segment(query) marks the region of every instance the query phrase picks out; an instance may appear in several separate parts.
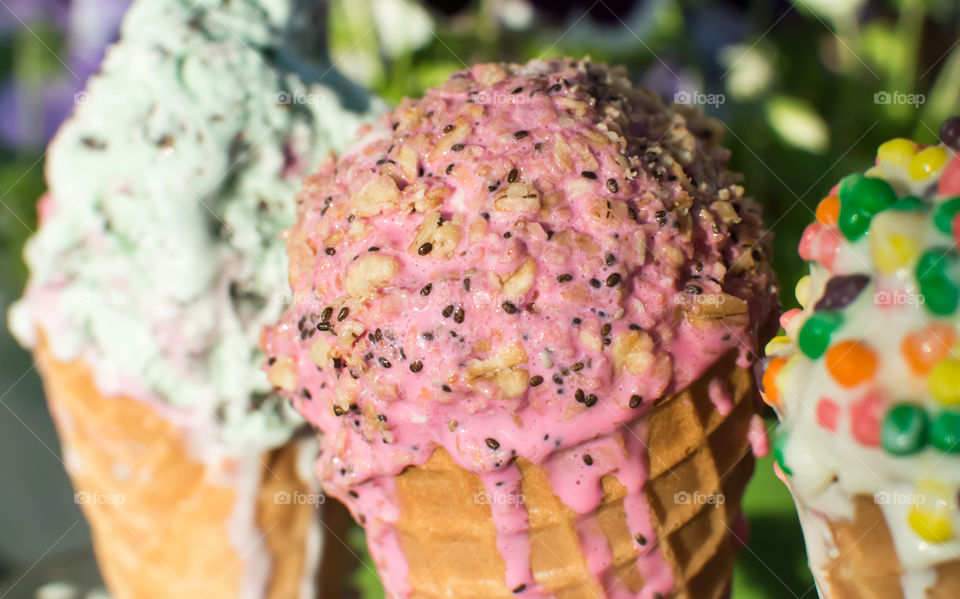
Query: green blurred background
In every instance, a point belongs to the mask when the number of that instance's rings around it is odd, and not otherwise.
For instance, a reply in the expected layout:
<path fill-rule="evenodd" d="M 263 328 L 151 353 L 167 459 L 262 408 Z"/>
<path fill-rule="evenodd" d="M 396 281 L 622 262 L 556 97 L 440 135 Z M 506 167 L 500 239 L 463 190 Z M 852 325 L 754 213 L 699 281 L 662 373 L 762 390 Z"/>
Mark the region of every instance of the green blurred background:
<path fill-rule="evenodd" d="M 813 207 L 845 173 L 866 168 L 880 142 L 902 135 L 933 143 L 942 120 L 960 111 L 960 8 L 955 0 L 762 0 L 751 1 L 603 0 L 423 0 L 331 0 L 322 33 L 332 62 L 340 72 L 393 102 L 440 82 L 451 72 L 473 62 L 581 55 L 628 66 L 635 80 L 672 100 L 693 101 L 725 125 L 734 168 L 744 174 L 748 191 L 765 205 L 768 224 L 774 233 L 775 263 L 784 289 L 783 305 L 793 307 L 792 287 L 804 268 L 795 251 L 802 229 L 813 217 Z M 43 190 L 43 146 L 69 111 L 87 76 L 94 72 L 130 0 L 0 0 L 0 300 L 5 308 L 26 282 L 19 248 L 36 223 L 34 203 Z M 9 457 L 0 468 L 0 578 L 26 572 L 32 565 L 85 554 L 88 540 L 57 456 L 58 448 L 28 357 L 5 335 L 0 342 L 0 452 Z M 816 597 L 802 553 L 802 540 L 787 490 L 774 478 L 769 459 L 761 460 L 745 501 L 753 534 L 738 563 L 734 599 Z M 362 568 L 356 579 L 364 597 L 382 596 L 374 575 Z"/>

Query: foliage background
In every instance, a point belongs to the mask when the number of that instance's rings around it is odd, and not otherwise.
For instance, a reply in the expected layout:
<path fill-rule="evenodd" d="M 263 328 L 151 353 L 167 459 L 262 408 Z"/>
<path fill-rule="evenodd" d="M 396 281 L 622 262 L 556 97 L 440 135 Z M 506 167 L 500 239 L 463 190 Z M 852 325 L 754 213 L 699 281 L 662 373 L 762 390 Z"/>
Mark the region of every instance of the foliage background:
<path fill-rule="evenodd" d="M 414 0 L 331 0 L 324 31 L 331 61 L 343 73 L 393 102 L 440 82 L 451 72 L 473 62 L 590 54 L 594 59 L 627 65 L 635 80 L 671 99 L 679 92 L 723 98 L 703 108 L 724 123 L 735 169 L 744 173 L 748 192 L 765 204 L 767 221 L 774 235 L 775 262 L 783 287 L 783 306 L 795 306 L 791 288 L 805 268 L 794 251 L 803 228 L 813 217 L 813 207 L 843 174 L 871 164 L 878 143 L 899 135 L 933 143 L 941 121 L 960 110 L 960 7 L 952 0 L 572 0 L 460 0 L 425 3 Z M 0 297 L 5 305 L 20 292 L 26 277 L 19 248 L 35 225 L 34 203 L 43 190 L 42 163 L 44 145 L 73 105 L 73 96 L 96 68 L 129 0 L 0 0 Z M 816 597 L 802 554 L 802 541 L 789 497 L 764 459 L 745 499 L 754 533 L 738 564 L 734 599 Z M 32 564 L 52 539 L 30 540 L 50 533 L 40 525 L 76 508 L 63 500 L 0 517 L 0 572 Z M 39 443 L 56 447 L 35 380 L 26 391 L 0 401 L 20 422 L 0 418 L 0 450 L 21 452 Z M 58 464 L 48 460 L 37 466 L 0 468 L 0 503 L 10 506 L 18 487 L 34 483 L 50 493 L 68 493 Z M 4 389 L 30 363 L 5 337 L 0 352 L 6 359 Z M 356 579 L 366 598 L 379 596 L 376 578 L 362 567 Z M 73 545 L 82 549 L 87 541 L 80 526 Z M 25 435 L 20 423 L 38 433 Z"/>

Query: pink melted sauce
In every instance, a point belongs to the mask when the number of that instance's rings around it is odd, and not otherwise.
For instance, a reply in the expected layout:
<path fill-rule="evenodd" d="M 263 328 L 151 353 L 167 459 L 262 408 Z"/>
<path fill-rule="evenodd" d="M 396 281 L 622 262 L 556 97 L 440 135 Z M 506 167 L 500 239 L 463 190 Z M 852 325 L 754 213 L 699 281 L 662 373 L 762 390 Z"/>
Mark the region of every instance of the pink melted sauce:
<path fill-rule="evenodd" d="M 299 386 L 311 394 L 291 393 L 297 409 L 324 433 L 318 471 L 329 493 L 343 501 L 367 528 L 371 553 L 380 569 L 389 597 L 407 597 L 410 591 L 406 561 L 394 525 L 399 514 L 391 478 L 407 466 L 424 464 L 437 447 L 444 447 L 458 465 L 479 475 L 488 493 L 509 589 L 525 587 L 517 596 L 550 597 L 532 578 L 526 508 L 512 497 L 520 494 L 520 472 L 510 461 L 516 455 L 544 468 L 557 498 L 585 517 L 576 524 L 590 571 L 599 578 L 612 563 L 609 545 L 592 515 L 602 501 L 601 477 L 611 473 L 628 489 L 624 506 L 630 534 L 648 541 L 638 548 L 637 566 L 646 584 L 639 594 L 630 593 L 617 581 L 601 580 L 611 599 L 668 595 L 675 582 L 657 547 L 655 531 L 643 490 L 648 474 L 645 418 L 655 398 L 684 389 L 727 351 L 739 349 L 738 365 L 750 365 L 758 325 L 772 309 L 765 281 L 745 281 L 729 276 L 721 289 L 751 299 L 764 289 L 749 320 L 739 327 L 694 325 L 685 319 L 675 320 L 677 295 L 686 277 L 663 269 L 654 258 L 671 245 L 701 262 L 704 276 L 740 254 L 724 233 L 697 230 L 686 240 L 672 227 L 657 227 L 654 213 L 669 206 L 650 191 L 669 197 L 681 192 L 680 183 L 661 184 L 644 174 L 631 181 L 621 177 L 618 198 L 647 197 L 637 216 L 648 228 L 631 221 L 599 230 L 585 218 L 587 197 L 569 197 L 572 215 L 540 215 L 541 230 L 511 235 L 517 215 L 493 211 L 489 179 L 443 177 L 450 163 L 499 164 L 503 173 L 515 164 L 523 179 L 562 189 L 581 180 L 580 170 L 560 171 L 547 157 L 554 133 L 572 139 L 589 128 L 589 123 L 558 124 L 563 113 L 548 94 L 537 94 L 521 104 L 489 106 L 494 115 L 476 124 L 465 144 L 484 149 L 479 153 L 445 151 L 436 159 L 418 156 L 429 185 L 446 185 L 456 189 L 441 209 L 445 219 L 463 218 L 464 234 L 457 255 L 447 260 L 426 259 L 407 250 L 423 215 L 394 211 L 374 216 L 375 228 L 360 241 L 340 240 L 332 256 L 319 251 L 313 266 L 290 282 L 298 301 L 263 339 L 267 355 L 294 358 Z M 408 102 L 370 131 L 334 168 L 329 163 L 302 199 L 298 229 L 314 247 L 323 248 L 332 233 L 347 230 L 348 198 L 380 171 L 376 161 L 393 156 L 400 142 L 422 133 L 435 145 L 445 124 L 455 122 L 464 108 L 464 90 L 431 90 L 423 100 Z M 311 341 L 302 339 L 297 322 L 344 298 L 344 272 L 372 246 L 399 261 L 400 270 L 379 297 L 350 307 L 350 319 L 365 326 L 350 353 L 353 358 L 375 354 L 355 380 L 345 368 L 317 367 L 307 354 Z M 516 399 L 503 398 L 494 384 L 466 384 L 461 375 L 465 363 L 491 355 L 473 349 L 479 340 L 491 340 L 495 347 L 520 344 L 529 358 L 523 368 L 545 380 Z M 614 339 L 637 325 L 655 336 L 657 363 L 641 375 L 615 370 L 609 351 L 595 349 L 583 343 L 580 332 L 597 333 L 606 322 Z M 537 281 L 514 315 L 503 310 L 501 291 L 489 281 L 486 273 L 509 274 L 528 256 L 537 261 Z M 571 273 L 579 283 L 593 276 L 602 281 L 614 271 L 624 277 L 617 289 L 599 286 L 586 304 L 565 297 L 557 276 Z M 596 255 L 561 247 L 542 230 L 577 230 L 591 236 L 603 249 Z M 612 145 L 610 154 L 596 153 L 597 190 L 618 171 L 614 154 L 631 151 Z M 332 411 L 333 388 L 350 391 L 358 409 L 339 416 Z M 515 87 L 531 88 L 531 80 L 514 76 L 493 86 L 492 96 L 508 96 Z M 467 242 L 466 229 L 484 213 L 489 214 L 483 240 Z M 585 367 L 565 377 L 560 394 L 552 379 L 558 370 L 579 361 Z M 464 307 L 466 321 L 458 325 L 439 314 L 448 305 Z M 392 437 L 387 442 L 367 421 L 366 414 L 381 415 Z M 403 109 L 415 104 L 431 119 L 405 122 Z M 645 237 L 649 250 L 642 262 L 632 256 L 636 236 Z M 600 398 L 591 409 L 573 399 L 575 388 Z M 696 170 L 708 162 L 722 163 L 725 158 L 715 154 L 691 167 L 701 182 L 711 177 Z M 729 390 L 710 393 L 718 409 L 729 409 Z M 567 257 L 562 267 L 543 257 L 559 249 Z M 635 128 L 645 130 L 657 116 L 639 114 Z M 367 341 L 369 334 L 382 328 L 388 342 Z M 721 286 L 698 278 L 706 292 L 719 293 Z M 583 73 L 568 69 L 562 74 L 579 85 Z M 414 359 L 423 362 L 422 371 L 412 374 L 408 366 Z M 628 405 L 634 393 L 646 399 L 635 409 Z M 604 253 L 616 255 L 615 265 L 603 264 Z M 521 309 L 535 295 L 536 311 Z M 377 367 L 380 356 L 388 359 L 392 367 Z M 520 140 L 511 134 L 519 129 L 529 133 Z M 548 151 L 536 151 L 533 143 L 541 141 Z M 583 461 L 584 452 L 592 455 L 592 466 Z M 469 291 L 462 280 L 472 278 Z"/>

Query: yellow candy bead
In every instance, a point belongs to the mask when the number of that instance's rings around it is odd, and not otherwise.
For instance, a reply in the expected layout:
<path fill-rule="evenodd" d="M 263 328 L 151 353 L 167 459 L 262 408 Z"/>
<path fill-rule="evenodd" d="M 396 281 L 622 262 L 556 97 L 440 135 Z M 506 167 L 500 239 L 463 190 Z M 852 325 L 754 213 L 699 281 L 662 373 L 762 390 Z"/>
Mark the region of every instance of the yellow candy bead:
<path fill-rule="evenodd" d="M 903 138 L 894 138 L 880 145 L 877 152 L 877 161 L 887 163 L 901 166 L 906 165 L 917 152 L 916 144 L 911 140 Z"/>
<path fill-rule="evenodd" d="M 942 543 L 953 537 L 953 527 L 952 518 L 954 511 L 951 489 L 943 483 L 932 479 L 924 479 L 919 482 L 917 488 L 918 499 L 911 507 L 908 514 L 908 521 L 911 527 L 918 536 L 932 543 Z"/>
<path fill-rule="evenodd" d="M 939 402 L 946 405 L 955 405 L 960 404 L 960 360 L 953 358 L 946 358 L 935 365 L 929 374 L 928 385 L 931 395 Z"/>
<path fill-rule="evenodd" d="M 903 235 L 893 234 L 878 243 L 873 248 L 873 261 L 880 271 L 885 274 L 891 274 L 902 268 L 909 266 L 918 256 L 920 249 L 917 243 L 913 238 Z"/>
<path fill-rule="evenodd" d="M 937 146 L 931 146 L 920 151 L 910 158 L 907 170 L 911 178 L 918 181 L 923 180 L 929 177 L 940 170 L 945 164 L 949 156 L 947 152 L 943 147 Z"/>
<path fill-rule="evenodd" d="M 791 341 L 790 337 L 785 335 L 780 335 L 772 338 L 765 347 L 765 354 L 768 355 L 775 356 L 785 352 L 790 347 Z"/>
<path fill-rule="evenodd" d="M 795 296 L 800 304 L 805 307 L 809 298 L 809 292 L 811 284 L 811 275 L 804 275 L 797 283 L 795 289 Z"/>

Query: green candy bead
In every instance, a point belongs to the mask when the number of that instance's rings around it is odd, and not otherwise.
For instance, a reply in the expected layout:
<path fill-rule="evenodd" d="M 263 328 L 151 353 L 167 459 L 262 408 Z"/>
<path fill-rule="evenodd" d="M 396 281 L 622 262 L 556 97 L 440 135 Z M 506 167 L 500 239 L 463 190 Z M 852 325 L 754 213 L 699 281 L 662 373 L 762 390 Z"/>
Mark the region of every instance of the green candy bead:
<path fill-rule="evenodd" d="M 960 197 L 955 197 L 938 204 L 934 210 L 933 217 L 934 223 L 937 229 L 944 233 L 951 234 L 951 223 L 955 214 L 960 211 Z"/>
<path fill-rule="evenodd" d="M 837 225 L 841 233 L 850 241 L 856 241 L 866 233 L 869 228 L 871 217 L 852 202 L 847 202 L 841 201 L 841 205 L 837 221 Z"/>
<path fill-rule="evenodd" d="M 848 200 L 856 205 L 870 216 L 874 215 L 887 208 L 897 200 L 897 196 L 890 184 L 880 178 L 864 177 L 854 183 L 848 195 Z"/>
<path fill-rule="evenodd" d="M 801 351 L 808 357 L 812 359 L 817 359 L 824 353 L 829 346 L 831 337 L 834 332 L 843 322 L 843 317 L 839 312 L 831 311 L 818 311 L 811 315 L 803 325 L 798 336 L 798 345 Z"/>
<path fill-rule="evenodd" d="M 923 210 L 926 206 L 925 202 L 916 196 L 905 196 L 890 205 L 889 209 L 899 211 L 918 211 Z"/>
<path fill-rule="evenodd" d="M 918 405 L 907 403 L 901 403 L 894 406 L 887 412 L 881 427 L 881 434 L 882 446 L 887 453 L 898 456 L 910 455 L 921 450 L 925 446 L 928 421 L 925 410 Z"/>
<path fill-rule="evenodd" d="M 853 173 L 842 178 L 839 184 L 838 196 L 842 203 L 848 200 L 849 195 L 856 184 L 866 177 L 861 173 Z"/>
<path fill-rule="evenodd" d="M 953 263 L 955 257 L 946 250 L 936 249 L 924 253 L 917 262 L 915 273 L 920 285 L 920 290 L 924 298 L 924 305 L 931 313 L 939 315 L 949 315 L 954 313 L 960 301 L 960 291 L 946 275 L 946 268 Z"/>
<path fill-rule="evenodd" d="M 785 447 L 788 441 L 788 435 L 784 433 L 780 433 L 779 430 L 775 434 L 773 444 L 774 458 L 781 469 L 787 476 L 792 476 L 793 472 L 786 464 L 784 455 L 785 451 Z"/>
<path fill-rule="evenodd" d="M 948 453 L 955 453 L 960 452 L 960 413 L 949 410 L 945 410 L 938 415 L 933 421 L 930 427 L 928 440 L 930 444 L 941 451 Z"/>

